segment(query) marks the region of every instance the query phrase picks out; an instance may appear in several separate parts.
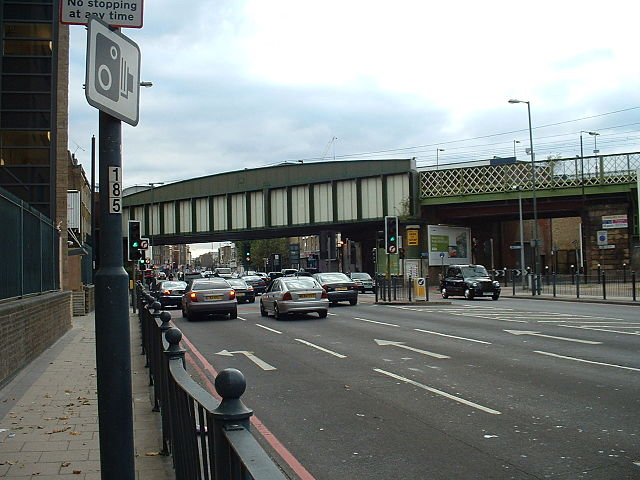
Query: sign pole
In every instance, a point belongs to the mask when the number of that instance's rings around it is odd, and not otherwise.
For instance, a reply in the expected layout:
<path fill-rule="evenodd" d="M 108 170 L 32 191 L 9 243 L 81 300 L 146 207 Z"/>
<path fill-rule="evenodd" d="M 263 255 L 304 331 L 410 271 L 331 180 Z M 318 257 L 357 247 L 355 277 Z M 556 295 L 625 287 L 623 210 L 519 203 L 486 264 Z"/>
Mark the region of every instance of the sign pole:
<path fill-rule="evenodd" d="M 100 267 L 95 276 L 96 292 L 96 308 L 95 321 L 100 457 L 102 480 L 118 479 L 135 480 L 131 370 L 131 357 L 128 297 L 128 276 L 123 266 L 121 198 L 122 183 L 121 132 L 121 121 L 100 110 L 99 115 L 99 181 L 101 194 L 99 198 L 100 227 Z"/>

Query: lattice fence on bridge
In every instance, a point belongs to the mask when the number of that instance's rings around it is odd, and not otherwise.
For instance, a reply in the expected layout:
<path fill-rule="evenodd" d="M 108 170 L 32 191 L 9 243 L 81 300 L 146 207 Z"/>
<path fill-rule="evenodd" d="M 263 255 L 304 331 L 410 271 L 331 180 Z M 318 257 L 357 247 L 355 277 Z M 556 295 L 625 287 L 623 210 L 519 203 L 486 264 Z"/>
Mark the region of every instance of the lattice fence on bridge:
<path fill-rule="evenodd" d="M 420 172 L 421 198 L 493 193 L 511 192 L 517 188 L 529 191 L 532 187 L 532 162 L 518 162 L 513 164 L 495 165 L 424 171 Z M 632 183 L 636 181 L 636 173 L 640 165 L 640 152 L 635 153 L 563 159 L 553 159 L 535 162 L 536 188 L 540 190 L 558 188 Z"/>

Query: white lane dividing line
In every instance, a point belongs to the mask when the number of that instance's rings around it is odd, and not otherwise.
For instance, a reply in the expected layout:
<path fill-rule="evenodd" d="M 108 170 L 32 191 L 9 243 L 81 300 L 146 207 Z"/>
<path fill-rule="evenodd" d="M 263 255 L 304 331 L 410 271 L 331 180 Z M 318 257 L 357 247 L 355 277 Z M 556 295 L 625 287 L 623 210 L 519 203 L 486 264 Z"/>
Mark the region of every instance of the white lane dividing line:
<path fill-rule="evenodd" d="M 623 331 L 606 329 L 600 328 L 596 328 L 588 326 L 583 326 L 563 325 L 557 325 L 560 327 L 568 328 L 572 328 L 586 330 L 600 331 L 605 332 L 622 334 L 631 335 L 640 335 L 640 332 L 636 331 L 637 332 L 627 332 Z"/>
<path fill-rule="evenodd" d="M 339 314 L 331 313 L 326 313 L 330 316 L 336 316 Z"/>
<path fill-rule="evenodd" d="M 242 321 L 246 321 L 246 319 L 242 317 L 239 316 L 236 318 Z"/>
<path fill-rule="evenodd" d="M 356 317 L 354 317 L 354 319 L 366 322 L 382 325 L 394 327 L 400 327 L 399 325 L 395 324 L 388 323 L 367 319 Z"/>
<path fill-rule="evenodd" d="M 465 316 L 479 318 L 491 320 L 501 321 L 505 321 L 515 323 L 529 323 L 525 320 L 521 320 L 509 319 L 493 317 L 487 317 L 480 315 L 463 314 Z"/>
<path fill-rule="evenodd" d="M 435 332 L 416 328 L 416 329 L 413 330 L 420 332 L 435 335 L 451 338 L 461 340 L 472 342 L 490 345 L 492 344 L 489 342 L 473 339 L 462 337 Z"/>
<path fill-rule="evenodd" d="M 386 375 L 390 377 L 415 386 L 444 397 L 491 414 L 500 415 L 502 412 L 481 405 L 434 388 L 384 370 L 375 368 L 374 371 Z"/>
<path fill-rule="evenodd" d="M 583 319 L 588 318 L 594 318 L 592 317 L 583 317 L 576 316 L 572 317 L 565 317 L 561 320 L 541 320 L 537 323 L 565 323 L 570 321 L 577 322 L 585 324 L 602 324 L 605 319 L 598 321 L 588 321 Z M 622 320 L 621 321 L 609 322 L 605 322 L 608 323 L 633 324 L 637 323 L 640 324 L 640 322 L 630 322 Z"/>
<path fill-rule="evenodd" d="M 273 332 L 277 334 L 282 334 L 282 332 L 271 328 L 260 324 L 257 324 L 255 325 L 266 330 Z"/>
<path fill-rule="evenodd" d="M 518 336 L 523 335 L 527 335 L 547 338 L 565 341 L 587 344 L 594 345 L 599 345 L 603 342 L 578 339 L 542 334 L 539 332 L 531 331 L 509 330 L 503 330 L 506 332 Z"/>
<path fill-rule="evenodd" d="M 580 362 L 598 365 L 611 367 L 640 372 L 640 368 L 628 367 L 619 365 L 600 362 L 583 359 L 556 354 L 548 352 L 540 351 L 533 351 L 536 353 L 548 356 Z"/>
<path fill-rule="evenodd" d="M 322 347 L 309 342 L 301 339 L 294 339 L 297 341 L 304 344 L 334 356 L 338 358 L 346 358 L 346 355 L 341 354 L 324 348 Z"/>
<path fill-rule="evenodd" d="M 404 342 L 393 341 L 377 339 L 374 339 L 376 343 L 380 346 L 394 346 L 408 350 L 425 355 L 440 359 L 448 359 L 452 357 L 442 354 L 440 354 L 428 351 L 405 345 Z"/>

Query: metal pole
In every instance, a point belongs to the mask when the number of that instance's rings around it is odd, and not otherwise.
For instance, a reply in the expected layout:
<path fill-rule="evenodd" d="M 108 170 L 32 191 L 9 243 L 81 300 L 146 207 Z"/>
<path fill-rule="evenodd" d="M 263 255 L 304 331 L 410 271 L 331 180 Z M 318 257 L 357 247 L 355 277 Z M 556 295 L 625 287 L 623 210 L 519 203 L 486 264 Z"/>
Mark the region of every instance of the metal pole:
<path fill-rule="evenodd" d="M 528 100 L 527 102 L 529 129 L 531 156 L 531 161 L 532 171 L 531 175 L 532 181 L 532 203 L 534 222 L 534 244 L 533 248 L 534 258 L 534 277 L 535 279 L 540 271 L 539 265 L 538 244 L 538 220 L 537 209 L 536 186 L 535 156 L 532 135 L 532 131 L 530 107 L 530 103 Z M 535 293 L 535 287 L 534 289 L 534 295 Z"/>
<path fill-rule="evenodd" d="M 110 213 L 109 199 L 110 195 L 109 174 L 116 167 L 121 169 L 121 121 L 99 111 L 99 135 L 100 229 L 100 267 L 96 274 L 96 306 L 95 323 L 98 409 L 101 473 L 102 480 L 122 479 L 131 480 L 135 479 L 131 371 L 131 359 L 128 300 L 128 276 L 123 267 L 122 226 L 121 213 Z"/>
<path fill-rule="evenodd" d="M 95 191 L 96 153 L 95 134 L 91 140 L 91 190 L 90 194 L 91 212 L 91 228 L 92 250 L 92 275 L 91 280 L 93 284 L 95 282 L 96 264 L 96 248 L 98 243 L 96 236 L 96 217 L 97 213 L 95 210 Z"/>
<path fill-rule="evenodd" d="M 519 212 L 520 248 L 520 260 L 521 264 L 520 267 L 522 274 L 521 276 L 523 289 L 526 289 L 526 282 L 524 274 L 525 268 L 526 268 L 525 263 L 524 240 L 523 214 L 522 209 L 522 193 L 520 188 L 518 185 Z"/>

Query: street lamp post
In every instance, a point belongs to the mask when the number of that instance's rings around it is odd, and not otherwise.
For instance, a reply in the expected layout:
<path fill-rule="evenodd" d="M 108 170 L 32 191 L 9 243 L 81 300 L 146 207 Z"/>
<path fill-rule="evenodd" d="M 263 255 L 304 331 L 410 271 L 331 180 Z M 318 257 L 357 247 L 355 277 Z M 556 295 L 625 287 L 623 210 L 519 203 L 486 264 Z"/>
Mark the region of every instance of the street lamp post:
<path fill-rule="evenodd" d="M 150 224 L 149 235 L 150 237 L 149 244 L 151 251 L 151 264 L 155 264 L 153 257 L 154 253 L 153 242 L 154 218 L 153 212 L 154 210 L 154 187 L 157 185 L 163 185 L 165 182 L 149 182 L 148 184 L 151 188 L 151 203 L 150 220 L 151 226 Z"/>
<path fill-rule="evenodd" d="M 597 148 L 597 136 L 601 135 L 597 132 L 587 132 L 594 137 L 594 148 L 593 153 L 598 155 L 599 151 Z"/>
<path fill-rule="evenodd" d="M 522 143 L 518 140 L 513 140 L 513 146 L 514 154 L 514 158 L 516 158 L 517 157 L 516 152 L 516 144 Z"/>
<path fill-rule="evenodd" d="M 525 101 L 514 99 L 510 99 L 508 102 L 512 104 L 523 103 L 527 103 L 530 144 L 531 164 L 532 198 L 533 218 L 534 223 L 533 228 L 533 253 L 534 257 L 533 268 L 533 272 L 532 295 L 535 295 L 538 288 L 538 274 L 540 271 L 539 265 L 538 244 L 538 219 L 537 210 L 536 187 L 535 154 L 533 144 L 531 119 L 530 106 L 530 101 Z"/>
<path fill-rule="evenodd" d="M 437 148 L 436 151 L 436 166 L 438 169 L 439 161 L 439 152 L 444 152 L 445 150 L 446 149 Z"/>

